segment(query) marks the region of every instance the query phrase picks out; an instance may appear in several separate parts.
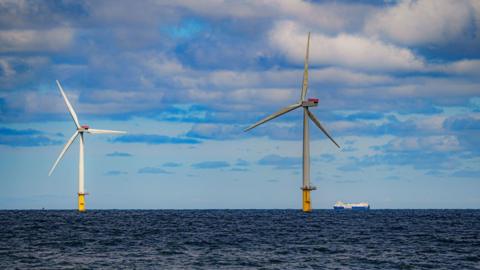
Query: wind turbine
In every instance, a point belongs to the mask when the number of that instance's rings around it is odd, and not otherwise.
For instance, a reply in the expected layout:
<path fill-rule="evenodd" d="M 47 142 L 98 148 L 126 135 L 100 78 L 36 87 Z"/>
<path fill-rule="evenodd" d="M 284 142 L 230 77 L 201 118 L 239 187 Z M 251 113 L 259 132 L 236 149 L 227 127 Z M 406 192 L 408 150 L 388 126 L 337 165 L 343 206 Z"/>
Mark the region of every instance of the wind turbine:
<path fill-rule="evenodd" d="M 68 140 L 60 154 L 54 164 L 49 173 L 49 177 L 56 167 L 59 162 L 62 158 L 67 150 L 78 136 L 80 137 L 79 146 L 79 154 L 78 189 L 78 209 L 81 213 L 85 211 L 85 195 L 86 195 L 84 187 L 84 133 L 97 134 L 123 134 L 127 132 L 121 131 L 105 130 L 97 129 L 93 129 L 86 125 L 80 125 L 78 118 L 63 89 L 58 80 L 56 80 L 57 85 L 65 102 L 71 116 L 76 126 L 76 130 L 69 140 Z"/>
<path fill-rule="evenodd" d="M 310 110 L 309 107 L 316 107 L 318 104 L 318 99 L 313 98 L 305 99 L 308 87 L 308 64 L 309 52 L 310 34 L 309 32 L 307 41 L 302 88 L 300 100 L 296 103 L 286 107 L 275 113 L 261 120 L 247 128 L 244 131 L 250 130 L 264 123 L 296 109 L 302 107 L 303 109 L 303 186 L 301 187 L 303 200 L 303 212 L 311 212 L 311 208 L 310 191 L 317 188 L 311 185 L 310 184 L 310 149 L 309 126 L 308 118 L 310 118 L 317 127 L 339 148 L 340 147 L 334 140 L 320 122 Z"/>

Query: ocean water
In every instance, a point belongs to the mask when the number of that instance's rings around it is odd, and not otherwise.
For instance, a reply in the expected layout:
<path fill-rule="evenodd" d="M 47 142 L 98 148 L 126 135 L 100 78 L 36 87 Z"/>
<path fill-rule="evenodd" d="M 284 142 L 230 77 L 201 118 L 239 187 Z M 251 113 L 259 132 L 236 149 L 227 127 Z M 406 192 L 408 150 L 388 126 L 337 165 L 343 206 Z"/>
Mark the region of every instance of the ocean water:
<path fill-rule="evenodd" d="M 97 268 L 106 269 L 318 269 L 480 269 L 480 210 L 372 210 L 368 212 L 335 212 L 331 210 L 315 210 L 309 215 L 296 210 L 90 210 L 84 214 L 71 210 L 60 211 L 0 211 L 0 269 L 29 269 L 36 268 L 51 269 L 64 268 L 87 269 Z"/>

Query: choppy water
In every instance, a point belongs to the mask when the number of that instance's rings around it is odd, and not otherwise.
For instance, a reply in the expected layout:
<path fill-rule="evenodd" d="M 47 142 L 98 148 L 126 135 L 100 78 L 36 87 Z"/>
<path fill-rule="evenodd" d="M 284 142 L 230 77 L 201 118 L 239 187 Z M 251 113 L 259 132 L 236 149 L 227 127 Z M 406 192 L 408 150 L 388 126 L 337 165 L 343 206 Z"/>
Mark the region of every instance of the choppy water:
<path fill-rule="evenodd" d="M 445 269 L 480 269 L 480 210 L 374 210 L 367 212 L 336 212 L 329 210 L 317 210 L 310 214 L 304 214 L 297 210 L 213 210 L 91 211 L 81 214 L 73 211 L 0 211 L 0 269 L 17 268 L 97 268 L 216 269 Z"/>

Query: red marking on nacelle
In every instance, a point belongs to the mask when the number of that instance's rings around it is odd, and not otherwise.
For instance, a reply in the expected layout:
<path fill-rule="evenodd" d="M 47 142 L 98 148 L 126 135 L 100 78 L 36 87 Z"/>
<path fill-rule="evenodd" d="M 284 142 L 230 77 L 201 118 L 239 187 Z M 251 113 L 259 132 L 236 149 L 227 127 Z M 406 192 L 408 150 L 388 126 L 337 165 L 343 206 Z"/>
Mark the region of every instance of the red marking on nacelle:
<path fill-rule="evenodd" d="M 315 98 L 309 98 L 308 101 L 316 103 L 320 102 L 319 101 L 319 99 Z"/>
<path fill-rule="evenodd" d="M 81 128 L 85 129 L 89 129 L 89 126 L 87 125 L 82 125 Z"/>

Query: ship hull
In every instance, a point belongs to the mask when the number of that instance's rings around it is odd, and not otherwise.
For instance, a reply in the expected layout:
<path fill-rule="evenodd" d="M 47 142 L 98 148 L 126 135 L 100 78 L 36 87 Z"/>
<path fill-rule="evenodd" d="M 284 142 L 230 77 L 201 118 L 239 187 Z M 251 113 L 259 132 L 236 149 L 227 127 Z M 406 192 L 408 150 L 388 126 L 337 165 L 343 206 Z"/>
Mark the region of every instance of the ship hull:
<path fill-rule="evenodd" d="M 366 211 L 370 210 L 370 207 L 353 207 L 349 208 L 341 207 L 335 207 L 334 205 L 333 209 L 337 211 L 344 211 L 348 210 L 355 211 Z"/>

